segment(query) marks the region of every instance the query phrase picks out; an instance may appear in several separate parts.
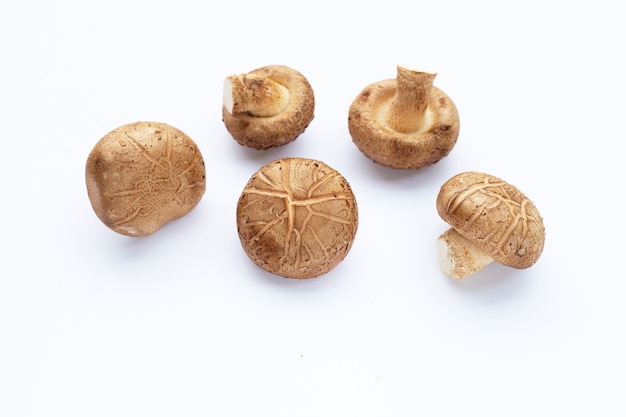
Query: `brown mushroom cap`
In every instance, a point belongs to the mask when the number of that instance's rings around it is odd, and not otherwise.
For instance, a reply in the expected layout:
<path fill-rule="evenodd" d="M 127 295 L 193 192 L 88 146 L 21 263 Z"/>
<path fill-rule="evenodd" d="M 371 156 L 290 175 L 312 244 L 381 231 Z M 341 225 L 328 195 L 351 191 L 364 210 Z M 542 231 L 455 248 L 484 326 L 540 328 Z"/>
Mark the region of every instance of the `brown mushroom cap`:
<path fill-rule="evenodd" d="M 269 272 L 289 278 L 312 278 L 328 272 L 344 259 L 351 247 L 356 233 L 358 222 L 357 204 L 350 186 L 344 177 L 335 170 L 322 162 L 303 158 L 283 158 L 267 164 L 255 173 L 244 188 L 237 206 L 237 224 L 240 240 L 244 250 L 254 263 Z"/>
<path fill-rule="evenodd" d="M 361 91 L 350 107 L 348 121 L 350 133 L 356 146 L 368 157 L 374 161 L 388 167 L 402 169 L 416 169 L 433 164 L 448 154 L 456 143 L 460 128 L 459 116 L 455 105 L 445 93 L 432 85 L 436 74 L 413 71 L 398 65 L 398 74 L 396 79 L 385 80 L 371 84 Z"/>
<path fill-rule="evenodd" d="M 498 178 L 484 173 L 466 172 L 456 175 L 443 184 L 438 195 L 436 204 L 439 215 L 461 235 L 488 255 L 502 264 L 520 269 L 531 267 L 538 259 L 543 251 L 545 236 L 543 220 L 534 204 L 514 186 Z"/>
<path fill-rule="evenodd" d="M 197 205 L 205 191 L 205 168 L 203 158 L 196 144 L 183 132 L 164 123 L 148 122 L 139 122 L 122 126 L 110 132 L 97 142 L 87 159 L 86 168 L 86 182 L 89 199 L 96 214 L 104 224 L 116 232 L 130 236 L 144 236 L 154 233 L 166 223 L 185 215 Z"/>
<path fill-rule="evenodd" d="M 313 91 L 307 79 L 299 72 L 286 66 L 274 65 L 256 69 L 246 74 L 230 76 L 225 80 L 224 103 L 222 115 L 226 128 L 236 141 L 242 145 L 258 149 L 264 149 L 283 145 L 294 140 L 303 132 L 313 119 L 315 103 Z"/>

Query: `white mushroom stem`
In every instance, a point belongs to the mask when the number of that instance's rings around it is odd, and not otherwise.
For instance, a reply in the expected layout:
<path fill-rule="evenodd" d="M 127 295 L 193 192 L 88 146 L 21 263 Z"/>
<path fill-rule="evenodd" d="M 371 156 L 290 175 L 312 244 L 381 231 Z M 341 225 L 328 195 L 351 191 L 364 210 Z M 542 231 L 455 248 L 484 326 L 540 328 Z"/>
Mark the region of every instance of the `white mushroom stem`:
<path fill-rule="evenodd" d="M 289 90 L 284 86 L 266 77 L 242 74 L 227 77 L 224 83 L 223 102 L 224 107 L 230 114 L 247 113 L 254 116 L 263 117 L 268 117 L 276 115 L 282 112 L 288 106 L 290 98 Z"/>
<path fill-rule="evenodd" d="M 427 113 L 428 103 L 436 73 L 421 72 L 398 66 L 396 82 L 397 84 L 396 91 L 387 113 L 387 122 L 390 127 L 399 132 L 406 133 L 415 132 L 424 129 L 425 125 L 430 125 L 430 121 L 427 118 Z"/>
<path fill-rule="evenodd" d="M 480 271 L 494 260 L 461 235 L 455 230 L 451 228 L 445 232 L 438 238 L 437 245 L 440 265 L 442 270 L 447 276 L 457 279 L 461 279 Z"/>

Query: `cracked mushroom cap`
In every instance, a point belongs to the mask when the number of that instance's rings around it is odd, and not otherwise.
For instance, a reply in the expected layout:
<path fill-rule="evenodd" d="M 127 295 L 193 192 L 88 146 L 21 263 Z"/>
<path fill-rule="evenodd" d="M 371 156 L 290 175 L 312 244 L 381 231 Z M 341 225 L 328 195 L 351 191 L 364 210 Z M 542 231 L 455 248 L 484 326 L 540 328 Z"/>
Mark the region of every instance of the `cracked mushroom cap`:
<path fill-rule="evenodd" d="M 456 175 L 443 184 L 438 195 L 436 203 L 439 215 L 461 235 L 492 258 L 505 265 L 520 269 L 528 268 L 536 262 L 543 251 L 545 236 L 543 220 L 534 204 L 514 186 L 489 174 L 474 172 L 467 172 Z"/>
<path fill-rule="evenodd" d="M 265 149 L 286 144 L 296 139 L 307 127 L 313 119 L 315 103 L 313 91 L 307 79 L 299 71 L 278 64 L 259 68 L 247 73 L 227 77 L 224 83 L 224 91 L 222 117 L 228 131 L 239 144 L 257 149 Z"/>
<path fill-rule="evenodd" d="M 450 153 L 456 142 L 460 129 L 458 111 L 452 100 L 442 91 L 432 84 L 436 74 L 412 70 L 398 65 L 396 79 L 383 80 L 369 85 L 357 96 L 351 105 L 348 118 L 349 130 L 354 143 L 368 158 L 387 167 L 399 169 L 418 169 L 435 163 Z"/>
<path fill-rule="evenodd" d="M 205 165 L 200 151 L 191 138 L 181 131 L 164 123 L 150 122 L 139 122 L 122 126 L 110 132 L 98 141 L 88 156 L 85 173 L 88 196 L 95 213 L 104 224 L 116 232 L 130 236 L 144 236 L 154 233 L 169 221 L 182 217 L 193 209 L 200 201 L 205 191 Z"/>
<path fill-rule="evenodd" d="M 328 272 L 343 260 L 351 248 L 356 233 L 358 222 L 357 204 L 353 193 L 346 179 L 334 169 L 319 161 L 301 158 L 283 158 L 267 164 L 253 175 L 243 190 L 237 205 L 237 227 L 242 247 L 253 262 L 266 271 L 288 278 L 312 278 Z"/>

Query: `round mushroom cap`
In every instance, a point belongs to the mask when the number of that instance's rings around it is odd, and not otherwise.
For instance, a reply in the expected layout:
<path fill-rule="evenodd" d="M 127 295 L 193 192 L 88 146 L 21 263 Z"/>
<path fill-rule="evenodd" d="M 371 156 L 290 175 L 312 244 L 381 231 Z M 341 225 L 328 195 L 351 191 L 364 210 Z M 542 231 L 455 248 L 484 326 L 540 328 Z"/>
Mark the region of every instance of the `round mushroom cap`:
<path fill-rule="evenodd" d="M 358 216 L 356 200 L 349 184 L 339 172 L 320 161 L 302 158 L 283 158 L 265 165 L 252 176 L 241 194 L 237 207 L 237 226 L 240 240 L 244 250 L 253 262 L 266 271 L 288 278 L 312 278 L 328 272 L 343 260 L 351 248 L 357 230 Z"/>
<path fill-rule="evenodd" d="M 282 111 L 275 115 L 265 116 L 254 115 L 248 112 L 230 113 L 226 107 L 222 106 L 222 117 L 227 130 L 239 144 L 257 149 L 266 149 L 284 145 L 296 139 L 308 127 L 314 116 L 315 101 L 312 88 L 307 79 L 299 72 L 289 67 L 282 65 L 270 65 L 253 70 L 246 75 L 256 79 L 266 77 L 284 87 L 288 92 L 288 103 Z"/>
<path fill-rule="evenodd" d="M 122 126 L 110 132 L 98 141 L 88 156 L 85 173 L 88 196 L 95 213 L 106 226 L 121 234 L 131 236 L 145 236 L 155 232 L 168 222 L 181 217 L 191 211 L 200 201 L 205 191 L 205 165 L 201 154 L 197 146 L 191 138 L 181 131 L 164 123 L 150 122 L 140 122 Z"/>
<path fill-rule="evenodd" d="M 420 130 L 409 132 L 399 132 L 387 123 L 386 115 L 396 94 L 397 79 L 388 79 L 371 84 L 361 91 L 351 105 L 348 119 L 349 131 L 355 144 L 363 154 L 375 162 L 391 168 L 402 169 L 417 169 L 434 164 L 449 154 L 456 143 L 460 130 L 460 123 L 457 109 L 453 101 L 441 90 L 433 85 L 423 120 L 429 123 Z"/>
<path fill-rule="evenodd" d="M 460 234 L 495 260 L 505 265 L 520 269 L 531 267 L 538 259 L 543 251 L 545 236 L 543 220 L 534 204 L 520 191 L 512 185 L 492 175 L 476 172 L 465 172 L 454 176 L 442 185 L 436 203 L 439 215 Z"/>

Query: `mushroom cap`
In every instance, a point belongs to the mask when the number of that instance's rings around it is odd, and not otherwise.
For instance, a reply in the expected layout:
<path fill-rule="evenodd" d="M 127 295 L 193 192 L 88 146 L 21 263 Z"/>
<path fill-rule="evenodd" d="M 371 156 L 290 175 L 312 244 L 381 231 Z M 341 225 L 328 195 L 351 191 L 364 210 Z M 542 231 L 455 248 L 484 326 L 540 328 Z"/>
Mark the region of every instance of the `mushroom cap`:
<path fill-rule="evenodd" d="M 454 102 L 442 91 L 433 85 L 426 112 L 426 120 L 430 121 L 429 126 L 414 132 L 405 133 L 396 131 L 386 121 L 385 115 L 395 95 L 397 84 L 396 79 L 388 79 L 371 84 L 361 91 L 351 105 L 348 118 L 349 130 L 353 141 L 363 154 L 374 161 L 390 168 L 403 169 L 418 169 L 435 163 L 447 156 L 456 143 L 461 128 L 457 109 Z"/>
<path fill-rule="evenodd" d="M 205 191 L 205 165 L 200 151 L 191 138 L 181 131 L 164 123 L 150 122 L 139 122 L 119 127 L 107 134 L 97 142 L 87 158 L 85 173 L 88 196 L 95 213 L 106 226 L 118 233 L 130 236 L 144 236 L 154 233 L 166 223 L 187 214 L 199 203 Z"/>
<path fill-rule="evenodd" d="M 262 117 L 244 113 L 232 114 L 222 105 L 222 117 L 228 131 L 239 144 L 257 149 L 265 149 L 286 144 L 294 140 L 303 132 L 313 119 L 315 103 L 313 91 L 307 79 L 299 72 L 289 67 L 281 65 L 272 65 L 255 69 L 247 74 L 266 77 L 285 87 L 289 92 L 289 104 L 283 112 L 273 116 Z"/>
<path fill-rule="evenodd" d="M 242 247 L 253 262 L 266 271 L 288 278 L 312 278 L 328 272 L 343 260 L 351 248 L 357 230 L 358 216 L 356 200 L 349 184 L 339 172 L 320 161 L 302 158 L 283 158 L 265 165 L 250 178 L 241 195 L 237 207 L 237 228 Z"/>
<path fill-rule="evenodd" d="M 443 184 L 438 195 L 436 203 L 439 215 L 460 234 L 495 260 L 505 265 L 520 269 L 531 267 L 538 259 L 543 251 L 545 236 L 543 220 L 534 204 L 514 186 L 492 175 L 476 172 L 466 172 L 455 175 Z"/>

